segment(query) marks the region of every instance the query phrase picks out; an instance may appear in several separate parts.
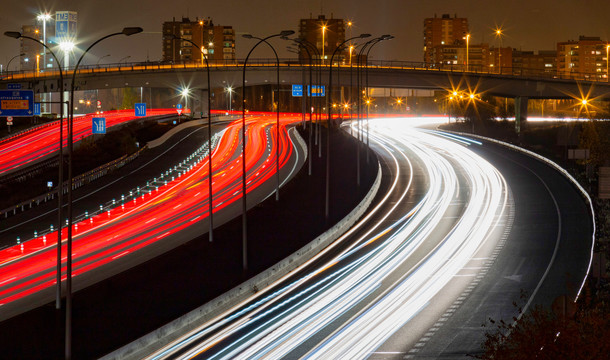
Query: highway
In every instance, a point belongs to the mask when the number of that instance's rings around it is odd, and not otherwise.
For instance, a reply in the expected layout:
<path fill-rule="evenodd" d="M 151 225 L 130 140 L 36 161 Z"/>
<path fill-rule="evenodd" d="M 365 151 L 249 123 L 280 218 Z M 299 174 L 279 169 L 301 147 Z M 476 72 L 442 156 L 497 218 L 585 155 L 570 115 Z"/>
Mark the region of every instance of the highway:
<path fill-rule="evenodd" d="M 404 126 L 405 122 L 398 120 L 377 120 L 371 130 L 371 145 L 378 155 L 383 173 L 382 187 L 368 214 L 336 242 L 296 271 L 227 312 L 204 324 L 194 331 L 151 355 L 151 359 L 178 358 L 234 359 L 239 358 L 366 358 L 422 311 L 446 287 L 451 284 L 456 277 L 479 252 L 500 242 L 510 219 L 508 210 L 511 202 L 506 182 L 496 169 L 469 149 L 479 144 L 462 138 L 448 138 L 439 134 Z"/>
<path fill-rule="evenodd" d="M 127 266 L 131 266 L 199 235 L 207 230 L 208 192 L 208 168 L 207 143 L 203 143 L 196 151 L 182 159 L 175 159 L 174 166 L 168 169 L 157 169 L 160 173 L 128 193 L 104 195 L 113 199 L 107 204 L 78 215 L 74 225 L 73 270 L 75 289 L 82 288 Z M 0 304 L 0 318 L 7 318 L 53 299 L 53 288 L 55 284 L 56 232 L 45 232 L 34 238 L 0 251 Z M 260 115 L 247 118 L 247 154 L 248 193 L 254 195 L 248 198 L 248 207 L 253 206 L 275 191 L 275 181 L 266 181 L 276 176 L 276 147 L 279 146 L 281 175 L 284 182 L 292 176 L 304 162 L 303 147 L 294 142 L 294 132 L 290 125 L 301 120 L 300 116 L 285 115 L 280 125 L 280 139 L 276 138 L 275 116 Z M 241 121 L 235 121 L 213 137 L 213 178 L 215 223 L 219 225 L 238 214 L 241 207 Z M 65 246 L 67 232 L 65 228 L 61 239 Z"/>
<path fill-rule="evenodd" d="M 0 153 L 2 153 L 0 160 L 0 176 L 19 168 L 33 163 L 50 155 L 58 151 L 59 147 L 59 121 L 54 121 L 7 138 L 0 140 Z M 90 114 L 74 118 L 73 138 L 75 142 L 92 135 L 92 117 L 104 117 L 106 120 L 106 129 L 115 126 L 140 118 L 134 116 L 133 110 L 116 110 L 114 111 L 107 111 L 101 114 Z M 154 116 L 175 114 L 175 109 L 148 109 L 147 116 Z M 64 120 L 63 127 L 63 146 L 67 147 L 67 121 Z"/>
<path fill-rule="evenodd" d="M 594 230 L 592 211 L 588 201 L 570 179 L 546 162 L 529 155 L 489 141 L 483 141 L 482 145 L 471 149 L 490 162 L 502 173 L 510 187 L 513 203 L 509 210 L 513 225 L 498 244 L 472 259 L 468 266 L 459 274 L 464 286 L 447 289 L 455 296 L 440 297 L 433 302 L 412 321 L 410 327 L 406 327 L 397 332 L 369 358 L 372 359 L 471 359 L 467 354 L 480 354 L 487 329 L 480 326 L 490 318 L 510 322 L 518 313 L 513 301 L 527 310 L 538 304 L 548 308 L 560 295 L 566 295 L 569 302 L 579 297 L 590 265 Z"/>

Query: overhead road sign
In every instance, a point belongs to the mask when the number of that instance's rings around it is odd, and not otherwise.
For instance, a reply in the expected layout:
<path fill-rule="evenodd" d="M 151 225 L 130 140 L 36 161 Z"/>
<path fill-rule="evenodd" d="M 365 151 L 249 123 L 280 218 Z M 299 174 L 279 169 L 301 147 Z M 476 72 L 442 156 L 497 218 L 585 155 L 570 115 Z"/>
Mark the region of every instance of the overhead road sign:
<path fill-rule="evenodd" d="M 19 83 L 11 83 L 7 84 L 7 89 L 12 90 L 20 90 L 22 87 L 23 86 Z"/>
<path fill-rule="evenodd" d="M 302 97 L 303 95 L 303 85 L 297 84 L 293 84 L 292 87 L 292 96 L 295 97 Z"/>
<path fill-rule="evenodd" d="M 314 85 L 312 86 L 308 86 L 308 96 L 317 97 L 324 97 L 325 95 L 325 87 L 324 85 L 320 86 L 318 85 Z"/>
<path fill-rule="evenodd" d="M 0 116 L 12 116 L 23 117 L 32 116 L 34 113 L 34 94 L 32 90 L 0 90 Z"/>

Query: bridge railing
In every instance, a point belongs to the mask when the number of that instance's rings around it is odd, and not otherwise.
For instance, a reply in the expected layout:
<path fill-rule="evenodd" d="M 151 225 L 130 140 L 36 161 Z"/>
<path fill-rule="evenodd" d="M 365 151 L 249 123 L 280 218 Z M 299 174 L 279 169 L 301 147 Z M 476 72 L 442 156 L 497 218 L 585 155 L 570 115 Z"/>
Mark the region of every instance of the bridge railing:
<path fill-rule="evenodd" d="M 471 64 L 467 67 L 463 64 L 433 64 L 420 61 L 376 60 L 368 60 L 365 66 L 371 68 L 405 70 L 430 71 L 470 74 L 495 75 L 505 77 L 528 78 L 561 79 L 597 82 L 608 82 L 608 78 L 603 78 L 604 74 L 599 73 L 560 72 L 548 70 L 543 71 L 536 69 L 524 67 L 494 67 Z M 122 63 L 91 65 L 83 65 L 79 67 L 78 74 L 113 73 L 155 71 L 169 71 L 195 69 L 205 69 L 205 64 L 200 61 L 158 62 L 145 61 L 145 62 Z M 33 80 L 44 78 L 55 78 L 59 76 L 59 70 L 45 70 L 44 72 L 22 71 L 3 72 L 0 76 L 0 80 L 8 81 Z M 230 69 L 244 66 L 242 59 L 235 60 L 210 60 L 209 64 L 211 69 Z M 309 67 L 309 61 L 293 58 L 280 60 L 280 66 L 285 67 Z M 275 59 L 251 59 L 248 63 L 248 67 L 273 67 L 277 64 Z M 333 62 L 333 66 L 349 67 L 350 65 L 348 61 Z M 65 77 L 71 76 L 73 68 L 68 68 L 63 71 Z M 328 62 L 322 65 L 328 67 Z M 356 67 L 356 62 L 351 64 Z"/>

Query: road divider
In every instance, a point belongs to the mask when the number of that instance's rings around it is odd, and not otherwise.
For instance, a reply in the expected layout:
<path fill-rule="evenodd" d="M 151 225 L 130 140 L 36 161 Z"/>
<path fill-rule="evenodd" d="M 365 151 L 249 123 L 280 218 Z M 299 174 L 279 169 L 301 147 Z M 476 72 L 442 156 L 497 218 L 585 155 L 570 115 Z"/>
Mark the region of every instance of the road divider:
<path fill-rule="evenodd" d="M 360 219 L 372 202 L 380 187 L 382 171 L 379 164 L 376 178 L 368 193 L 360 203 L 344 218 L 328 230 L 288 257 L 256 276 L 194 310 L 129 344 L 103 357 L 102 359 L 140 359 L 152 353 L 193 330 L 203 323 L 223 313 L 253 294 L 260 291 L 297 268 L 329 245 L 343 234 Z"/>

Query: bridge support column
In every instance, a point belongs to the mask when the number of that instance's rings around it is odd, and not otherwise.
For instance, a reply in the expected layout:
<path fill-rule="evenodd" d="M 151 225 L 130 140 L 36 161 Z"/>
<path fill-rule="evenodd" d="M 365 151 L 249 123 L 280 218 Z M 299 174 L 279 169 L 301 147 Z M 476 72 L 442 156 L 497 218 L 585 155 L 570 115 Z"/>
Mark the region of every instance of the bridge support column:
<path fill-rule="evenodd" d="M 517 134 L 521 134 L 521 129 L 527 120 L 528 97 L 522 97 L 520 96 L 515 98 L 515 130 Z"/>
<path fill-rule="evenodd" d="M 208 107 L 208 102 L 207 89 L 202 89 L 200 92 L 200 98 L 199 96 L 198 106 L 192 111 L 194 111 L 193 116 L 194 118 L 207 117 Z"/>

